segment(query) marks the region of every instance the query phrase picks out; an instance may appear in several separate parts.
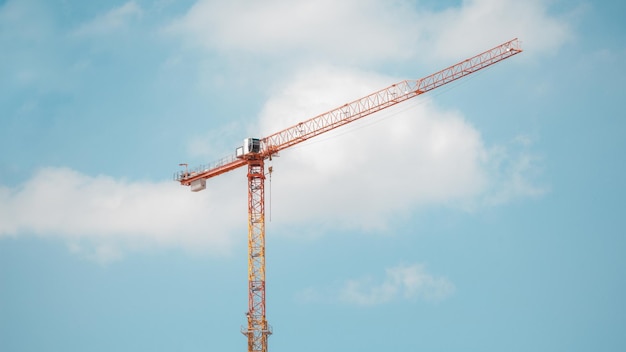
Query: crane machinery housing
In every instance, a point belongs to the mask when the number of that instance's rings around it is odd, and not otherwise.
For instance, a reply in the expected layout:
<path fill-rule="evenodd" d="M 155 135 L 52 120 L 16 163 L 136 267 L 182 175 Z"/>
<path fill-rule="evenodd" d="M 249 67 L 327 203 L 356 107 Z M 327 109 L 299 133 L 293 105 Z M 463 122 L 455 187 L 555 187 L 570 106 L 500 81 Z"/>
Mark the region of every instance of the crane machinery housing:
<path fill-rule="evenodd" d="M 176 173 L 173 178 L 182 185 L 190 187 L 191 191 L 196 192 L 206 189 L 206 180 L 247 165 L 248 193 L 248 296 L 247 327 L 242 327 L 242 333 L 248 338 L 248 352 L 267 352 L 267 340 L 272 330 L 266 319 L 265 280 L 265 196 L 264 188 L 265 178 L 265 161 L 285 149 L 319 135 L 420 95 L 471 74 L 522 52 L 519 40 L 515 38 L 493 48 L 425 77 L 415 80 L 405 80 L 287 128 L 263 138 L 245 138 L 242 145 L 236 149 L 234 155 L 224 158 L 212 164 Z"/>

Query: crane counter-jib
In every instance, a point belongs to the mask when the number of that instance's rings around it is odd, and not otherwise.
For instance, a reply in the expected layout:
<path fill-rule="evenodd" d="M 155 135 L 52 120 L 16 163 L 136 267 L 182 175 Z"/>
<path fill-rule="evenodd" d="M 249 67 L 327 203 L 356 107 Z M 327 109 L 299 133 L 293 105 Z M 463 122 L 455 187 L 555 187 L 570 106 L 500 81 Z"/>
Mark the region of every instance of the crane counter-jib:
<path fill-rule="evenodd" d="M 200 180 L 205 180 L 236 169 L 247 164 L 246 160 L 236 158 L 235 156 L 232 156 L 221 159 L 217 162 L 204 166 L 198 167 L 192 170 L 179 172 L 175 176 L 175 180 L 181 183 L 181 185 L 190 186 Z"/>

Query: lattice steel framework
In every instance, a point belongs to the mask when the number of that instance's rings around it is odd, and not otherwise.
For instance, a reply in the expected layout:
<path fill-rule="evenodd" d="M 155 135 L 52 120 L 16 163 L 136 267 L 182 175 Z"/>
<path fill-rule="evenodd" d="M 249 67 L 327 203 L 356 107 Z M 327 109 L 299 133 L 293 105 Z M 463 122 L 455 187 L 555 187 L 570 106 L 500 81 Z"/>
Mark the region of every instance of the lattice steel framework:
<path fill-rule="evenodd" d="M 354 101 L 307 120 L 263 138 L 264 152 L 270 155 L 318 135 L 400 103 L 471 74 L 521 52 L 520 41 L 516 38 L 435 73 L 417 80 L 405 80 L 397 83 Z"/>
<path fill-rule="evenodd" d="M 266 320 L 265 285 L 265 243 L 264 160 L 289 147 L 417 96 L 473 73 L 522 52 L 519 40 L 516 38 L 435 73 L 417 80 L 405 80 L 290 127 L 261 139 L 259 150 L 243 155 L 236 154 L 219 160 L 214 163 L 176 173 L 173 178 L 182 185 L 190 186 L 194 192 L 205 188 L 204 180 L 248 165 L 248 262 L 249 308 L 247 314 L 247 328 L 242 328 L 242 333 L 248 337 L 248 352 L 267 352 L 267 338 L 272 332 Z"/>
<path fill-rule="evenodd" d="M 265 296 L 266 291 L 265 258 L 265 215 L 264 184 L 265 179 L 263 158 L 254 158 L 248 160 L 248 259 L 248 267 L 249 305 L 247 313 L 247 329 L 242 328 L 242 333 L 248 337 L 248 352 L 267 352 L 267 339 L 271 332 L 271 328 L 267 322 Z"/>

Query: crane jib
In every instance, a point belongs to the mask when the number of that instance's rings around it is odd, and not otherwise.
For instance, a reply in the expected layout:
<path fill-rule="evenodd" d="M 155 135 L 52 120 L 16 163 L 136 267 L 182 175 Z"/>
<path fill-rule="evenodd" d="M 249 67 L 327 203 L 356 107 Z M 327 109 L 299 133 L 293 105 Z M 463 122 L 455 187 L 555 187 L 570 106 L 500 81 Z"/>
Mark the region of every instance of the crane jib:
<path fill-rule="evenodd" d="M 196 180 L 210 178 L 246 165 L 245 160 L 253 156 L 267 158 L 280 151 L 346 124 L 357 120 L 432 90 L 471 74 L 521 52 L 520 41 L 516 38 L 430 75 L 417 80 L 405 80 L 314 117 L 263 138 L 246 138 L 242 147 L 237 148 L 235 155 L 224 158 L 214 163 L 198 167 L 192 170 L 175 174 L 174 179 L 184 185 L 189 186 Z M 253 145 L 248 143 L 258 143 Z"/>

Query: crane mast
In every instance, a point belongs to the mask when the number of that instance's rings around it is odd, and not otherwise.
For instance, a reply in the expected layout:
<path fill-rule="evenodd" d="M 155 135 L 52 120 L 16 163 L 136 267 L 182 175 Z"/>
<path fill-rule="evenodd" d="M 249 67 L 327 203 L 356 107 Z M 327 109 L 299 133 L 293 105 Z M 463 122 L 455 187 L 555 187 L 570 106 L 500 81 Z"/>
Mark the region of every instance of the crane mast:
<path fill-rule="evenodd" d="M 264 190 L 265 172 L 264 161 L 280 151 L 324 133 L 415 97 L 454 81 L 522 52 L 519 40 L 516 38 L 430 75 L 417 80 L 405 80 L 292 126 L 263 138 L 245 138 L 242 146 L 237 149 L 234 155 L 219 160 L 215 163 L 176 173 L 173 178 L 183 186 L 190 186 L 192 191 L 197 192 L 206 188 L 206 179 L 211 178 L 247 165 L 248 191 L 248 296 L 247 327 L 241 329 L 242 333 L 248 338 L 248 352 L 267 352 L 267 337 L 272 334 L 272 330 L 266 319 L 265 285 L 265 209 Z"/>
<path fill-rule="evenodd" d="M 265 174 L 263 158 L 250 158 L 248 162 L 248 229 L 248 276 L 249 308 L 246 313 L 247 319 L 247 328 L 242 328 L 242 333 L 248 337 L 248 351 L 267 352 L 267 339 L 271 332 L 271 328 L 268 324 L 266 318 L 265 287 L 265 215 L 264 186 Z"/>

